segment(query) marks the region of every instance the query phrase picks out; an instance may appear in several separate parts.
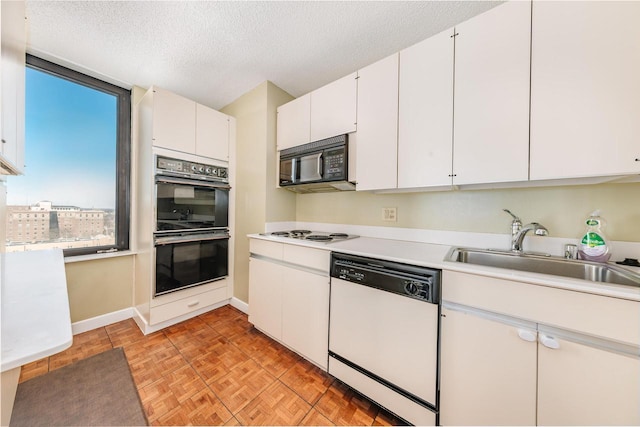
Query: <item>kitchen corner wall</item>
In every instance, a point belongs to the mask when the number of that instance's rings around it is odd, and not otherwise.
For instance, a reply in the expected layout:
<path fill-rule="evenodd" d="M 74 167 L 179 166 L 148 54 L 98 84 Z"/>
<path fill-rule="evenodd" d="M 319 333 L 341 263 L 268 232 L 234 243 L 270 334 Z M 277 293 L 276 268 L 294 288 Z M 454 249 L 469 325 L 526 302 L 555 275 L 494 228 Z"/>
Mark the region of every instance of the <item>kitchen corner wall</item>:
<path fill-rule="evenodd" d="M 133 303 L 133 278 L 134 254 L 106 258 L 69 262 L 65 264 L 71 319 L 73 323 L 132 307 Z M 146 92 L 146 89 L 139 87 L 133 87 L 131 100 L 133 108 Z M 131 143 L 138 143 L 135 139 Z M 132 162 L 133 168 L 136 162 Z M 137 133 L 133 132 L 134 138 Z"/>
<path fill-rule="evenodd" d="M 109 258 L 72 262 L 65 264 L 71 319 L 72 323 L 133 307 L 133 255 L 128 255 Z"/>
<path fill-rule="evenodd" d="M 266 81 L 221 110 L 221 111 L 236 118 L 236 201 L 234 267 L 234 297 L 248 303 L 249 249 L 247 234 L 263 232 L 266 222 L 295 220 L 295 194 L 276 189 L 276 108 L 294 98 L 270 82 Z"/>
<path fill-rule="evenodd" d="M 358 192 L 351 192 L 297 195 L 296 220 L 302 222 L 314 222 L 425 229 L 509 234 L 511 217 L 501 210 L 507 208 L 520 217 L 524 223 L 539 222 L 549 229 L 551 236 L 578 239 L 585 230 L 584 221 L 594 209 L 599 209 L 607 222 L 605 233 L 613 241 L 640 242 L 640 183 L 569 186 L 507 189 L 391 194 L 378 194 Z M 397 222 L 386 222 L 382 220 L 382 207 L 397 207 Z"/>

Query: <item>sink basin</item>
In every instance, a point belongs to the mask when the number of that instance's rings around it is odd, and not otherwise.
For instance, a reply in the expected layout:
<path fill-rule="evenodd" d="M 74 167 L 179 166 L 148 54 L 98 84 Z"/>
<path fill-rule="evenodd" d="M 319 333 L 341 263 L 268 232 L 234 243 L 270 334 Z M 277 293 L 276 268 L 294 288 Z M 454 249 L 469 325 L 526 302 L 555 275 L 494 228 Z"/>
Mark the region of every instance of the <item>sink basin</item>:
<path fill-rule="evenodd" d="M 529 254 L 520 254 L 508 252 L 468 248 L 452 248 L 444 259 L 450 261 L 529 272 L 547 274 L 591 281 L 640 287 L 640 275 L 614 265 L 576 260 L 571 260 L 557 257 Z"/>

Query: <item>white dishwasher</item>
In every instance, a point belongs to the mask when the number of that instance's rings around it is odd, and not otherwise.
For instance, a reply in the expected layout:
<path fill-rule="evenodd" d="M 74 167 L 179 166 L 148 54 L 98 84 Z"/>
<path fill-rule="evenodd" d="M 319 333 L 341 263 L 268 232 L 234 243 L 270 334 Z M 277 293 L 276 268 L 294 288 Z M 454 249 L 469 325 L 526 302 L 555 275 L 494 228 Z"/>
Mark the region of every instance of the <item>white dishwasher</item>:
<path fill-rule="evenodd" d="M 441 270 L 332 252 L 331 269 L 330 318 L 329 337 L 329 373 L 401 418 L 415 425 L 438 425 L 439 388 L 439 333 Z"/>

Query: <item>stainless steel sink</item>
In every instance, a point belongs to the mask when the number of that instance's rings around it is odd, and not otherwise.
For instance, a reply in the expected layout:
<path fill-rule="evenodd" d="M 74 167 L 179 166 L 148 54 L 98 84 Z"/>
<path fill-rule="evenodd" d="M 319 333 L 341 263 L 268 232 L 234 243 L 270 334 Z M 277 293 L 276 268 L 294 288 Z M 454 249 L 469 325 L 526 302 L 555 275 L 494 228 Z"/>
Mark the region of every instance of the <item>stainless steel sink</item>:
<path fill-rule="evenodd" d="M 640 275 L 614 265 L 566 259 L 557 257 L 529 254 L 520 254 L 509 252 L 468 248 L 452 248 L 444 259 L 450 261 L 529 272 L 547 274 L 592 281 L 640 287 Z"/>

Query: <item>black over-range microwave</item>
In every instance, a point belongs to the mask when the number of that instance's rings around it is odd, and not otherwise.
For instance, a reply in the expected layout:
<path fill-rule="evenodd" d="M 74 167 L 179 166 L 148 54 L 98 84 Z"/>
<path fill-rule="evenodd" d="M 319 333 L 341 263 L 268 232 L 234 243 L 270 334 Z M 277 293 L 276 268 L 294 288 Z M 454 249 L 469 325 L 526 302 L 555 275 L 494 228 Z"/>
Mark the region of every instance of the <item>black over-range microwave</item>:
<path fill-rule="evenodd" d="M 281 187 L 298 192 L 311 192 L 334 191 L 355 190 L 355 184 L 348 181 L 348 136 L 346 134 L 290 148 L 280 151 L 280 164 L 279 183 Z"/>

